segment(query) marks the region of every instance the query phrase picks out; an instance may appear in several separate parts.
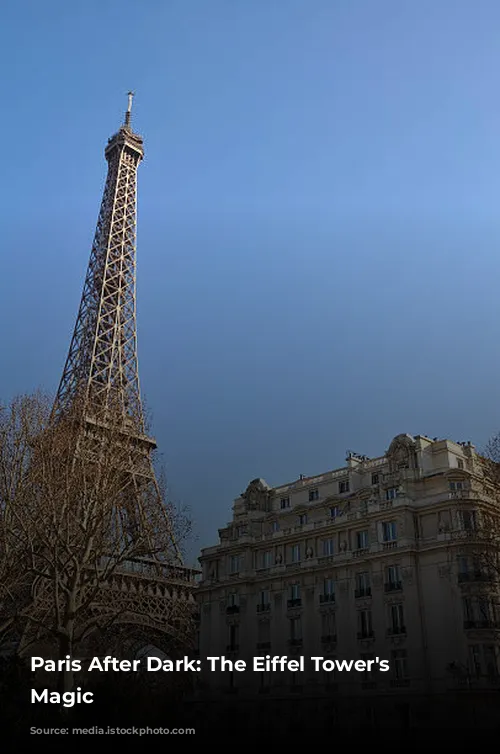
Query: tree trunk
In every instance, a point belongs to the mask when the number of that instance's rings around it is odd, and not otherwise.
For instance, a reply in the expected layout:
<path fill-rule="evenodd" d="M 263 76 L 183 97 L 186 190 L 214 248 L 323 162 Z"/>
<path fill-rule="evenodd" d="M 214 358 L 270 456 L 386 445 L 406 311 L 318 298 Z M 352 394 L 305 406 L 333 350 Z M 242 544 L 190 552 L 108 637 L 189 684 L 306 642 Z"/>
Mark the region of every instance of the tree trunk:
<path fill-rule="evenodd" d="M 64 665 L 64 669 L 59 672 L 58 685 L 59 686 L 58 690 L 60 694 L 73 691 L 74 682 L 73 671 L 68 669 Z M 72 644 L 71 635 L 69 633 L 59 637 L 59 660 L 66 660 L 67 656 L 72 660 Z M 63 707 L 64 711 L 70 708 Z"/>

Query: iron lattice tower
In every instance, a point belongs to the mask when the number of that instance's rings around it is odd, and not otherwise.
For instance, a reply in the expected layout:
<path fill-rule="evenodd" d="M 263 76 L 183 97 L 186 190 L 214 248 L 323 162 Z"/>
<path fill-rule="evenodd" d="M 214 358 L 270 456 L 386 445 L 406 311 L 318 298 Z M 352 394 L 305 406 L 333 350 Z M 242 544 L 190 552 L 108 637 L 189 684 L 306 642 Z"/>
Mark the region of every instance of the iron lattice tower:
<path fill-rule="evenodd" d="M 144 156 L 143 139 L 132 130 L 130 121 L 133 93 L 129 92 L 124 124 L 109 140 L 105 149 L 108 171 L 80 305 L 68 354 L 52 412 L 53 421 L 66 415 L 77 405 L 81 415 L 83 429 L 81 447 L 85 445 L 85 437 L 94 437 L 99 428 L 109 429 L 111 419 L 120 441 L 130 445 L 129 466 L 138 500 L 136 518 L 141 520 L 140 497 L 145 485 L 159 490 L 150 453 L 156 448 L 156 441 L 147 435 L 141 398 L 138 368 L 136 322 L 136 233 L 137 211 L 137 168 Z M 172 533 L 172 554 L 177 565 L 183 565 L 180 553 Z"/>

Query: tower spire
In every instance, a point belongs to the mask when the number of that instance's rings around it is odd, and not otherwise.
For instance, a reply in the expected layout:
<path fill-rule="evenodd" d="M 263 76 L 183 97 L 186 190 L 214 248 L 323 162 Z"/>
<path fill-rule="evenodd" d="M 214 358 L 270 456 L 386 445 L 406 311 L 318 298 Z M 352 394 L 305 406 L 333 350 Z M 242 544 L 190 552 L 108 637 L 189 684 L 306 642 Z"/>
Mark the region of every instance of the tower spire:
<path fill-rule="evenodd" d="M 131 91 L 130 90 L 127 94 L 128 98 L 128 105 L 127 110 L 125 116 L 125 126 L 130 127 L 130 123 L 132 106 L 133 98 L 135 93 Z"/>

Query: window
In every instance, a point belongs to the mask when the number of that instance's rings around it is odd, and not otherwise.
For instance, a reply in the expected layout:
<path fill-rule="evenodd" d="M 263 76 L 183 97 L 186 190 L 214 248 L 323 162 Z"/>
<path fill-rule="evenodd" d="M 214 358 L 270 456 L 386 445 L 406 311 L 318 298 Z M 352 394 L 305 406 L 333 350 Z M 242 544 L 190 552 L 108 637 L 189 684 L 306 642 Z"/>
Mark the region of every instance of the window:
<path fill-rule="evenodd" d="M 338 506 L 334 506 L 330 508 L 330 516 L 331 518 L 335 518 L 339 516 L 340 514 L 339 508 Z"/>
<path fill-rule="evenodd" d="M 281 498 L 280 503 L 280 507 L 281 509 L 285 509 L 290 507 L 290 497 L 284 497 L 286 498 Z"/>
<path fill-rule="evenodd" d="M 322 621 L 321 631 L 322 641 L 333 641 L 336 635 L 336 627 L 335 614 L 333 611 L 329 611 L 322 614 L 321 622 Z"/>
<path fill-rule="evenodd" d="M 270 591 L 268 590 L 262 590 L 260 593 L 259 597 L 259 601 L 258 605 L 262 608 L 268 608 L 270 605 Z"/>
<path fill-rule="evenodd" d="M 496 623 L 496 611 L 495 606 L 489 597 L 475 596 L 473 597 L 464 597 L 462 601 L 464 616 L 465 628 L 477 627 L 482 628 L 494 627 Z"/>
<path fill-rule="evenodd" d="M 397 540 L 397 531 L 396 522 L 392 521 L 390 522 L 383 522 L 382 524 L 383 542 L 391 542 Z"/>
<path fill-rule="evenodd" d="M 460 469 L 464 469 L 464 461 L 461 459 L 457 459 L 457 467 Z"/>
<path fill-rule="evenodd" d="M 238 649 L 239 643 L 239 626 L 236 624 L 231 624 L 229 627 L 229 643 L 228 648 L 233 651 Z"/>
<path fill-rule="evenodd" d="M 396 590 L 401 589 L 402 585 L 401 578 L 400 569 L 399 565 L 391 565 L 386 568 L 386 591 L 392 591 Z"/>
<path fill-rule="evenodd" d="M 372 626 L 372 614 L 370 610 L 362 610 L 358 612 L 358 638 L 368 638 L 372 637 L 373 633 Z"/>
<path fill-rule="evenodd" d="M 301 559 L 300 546 L 299 544 L 296 544 L 291 547 L 291 562 L 294 563 L 300 562 Z"/>
<path fill-rule="evenodd" d="M 458 513 L 459 526 L 461 530 L 468 531 L 474 531 L 477 529 L 476 510 L 463 510 Z"/>
<path fill-rule="evenodd" d="M 371 478 L 371 485 L 373 486 L 378 485 L 379 481 L 379 474 L 377 473 L 372 473 Z"/>
<path fill-rule="evenodd" d="M 319 498 L 319 493 L 318 489 L 313 489 L 315 490 L 309 490 L 309 502 L 317 501 Z"/>
<path fill-rule="evenodd" d="M 334 579 L 330 578 L 326 578 L 323 583 L 323 595 L 333 597 L 335 593 Z"/>
<path fill-rule="evenodd" d="M 339 494 L 349 493 L 349 479 L 345 480 L 339 481 Z"/>
<path fill-rule="evenodd" d="M 273 562 L 272 553 L 271 551 L 266 551 L 261 554 L 261 562 L 262 568 L 267 568 L 265 569 L 272 567 Z"/>
<path fill-rule="evenodd" d="M 308 520 L 307 515 L 306 513 L 299 515 L 299 525 L 306 525 Z"/>
<path fill-rule="evenodd" d="M 407 659 L 407 654 L 406 650 L 393 650 L 391 654 L 392 654 L 392 666 L 395 679 L 400 680 L 408 678 Z"/>
<path fill-rule="evenodd" d="M 274 533 L 279 531 L 280 530 L 280 526 L 279 521 L 276 520 L 272 522 L 272 532 Z"/>
<path fill-rule="evenodd" d="M 238 593 L 234 592 L 235 593 L 230 593 L 228 596 L 228 606 L 231 607 L 235 607 L 239 606 L 239 597 Z"/>
<path fill-rule="evenodd" d="M 394 500 L 397 496 L 398 492 L 398 488 L 394 487 L 395 488 L 390 488 L 386 490 L 386 494 L 385 496 L 387 501 Z"/>
<path fill-rule="evenodd" d="M 367 549 L 369 546 L 369 535 L 367 529 L 356 533 L 356 545 L 357 549 Z"/>
<path fill-rule="evenodd" d="M 370 575 L 369 572 L 361 572 L 356 574 L 356 587 L 355 596 L 356 598 L 367 597 L 371 595 Z"/>
<path fill-rule="evenodd" d="M 290 639 L 293 642 L 300 643 L 302 640 L 302 628 L 301 621 L 300 617 L 296 617 L 289 619 L 289 623 Z"/>
<path fill-rule="evenodd" d="M 299 583 L 295 583 L 290 586 L 290 600 L 297 601 L 295 600 L 300 600 L 301 596 L 300 584 Z"/>
<path fill-rule="evenodd" d="M 461 481 L 450 481 L 449 484 L 449 489 L 452 491 L 462 491 L 464 488 L 464 483 Z"/>
<path fill-rule="evenodd" d="M 465 556 L 458 556 L 457 559 L 458 570 L 459 574 L 468 574 L 469 570 L 469 558 Z"/>
<path fill-rule="evenodd" d="M 247 532 L 247 530 L 246 526 L 238 526 L 236 530 L 236 534 L 237 538 L 244 536 Z"/>
<path fill-rule="evenodd" d="M 403 606 L 400 602 L 399 604 L 394 604 L 390 606 L 390 628 L 389 630 L 390 634 L 395 635 L 402 634 L 406 632 L 404 618 Z"/>
<path fill-rule="evenodd" d="M 484 624 L 488 624 L 492 622 L 494 618 L 494 610 L 492 602 L 489 598 L 481 597 L 477 597 L 478 612 L 478 616 L 480 621 Z"/>
<path fill-rule="evenodd" d="M 323 541 L 323 556 L 333 556 L 334 554 L 334 540 L 332 539 L 328 539 Z"/>
<path fill-rule="evenodd" d="M 234 555 L 230 557 L 230 558 L 229 566 L 230 574 L 235 574 L 239 573 L 240 569 L 240 556 L 238 555 Z"/>

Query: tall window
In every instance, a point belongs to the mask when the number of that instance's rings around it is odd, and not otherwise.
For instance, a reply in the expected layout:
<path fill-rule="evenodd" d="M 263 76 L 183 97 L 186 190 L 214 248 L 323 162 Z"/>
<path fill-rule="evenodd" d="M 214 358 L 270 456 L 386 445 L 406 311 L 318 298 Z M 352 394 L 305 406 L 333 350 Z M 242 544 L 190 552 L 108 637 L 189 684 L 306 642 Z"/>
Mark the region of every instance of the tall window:
<path fill-rule="evenodd" d="M 407 651 L 403 649 L 398 650 L 393 650 L 391 654 L 392 654 L 392 663 L 393 672 L 395 679 L 399 680 L 408 679 L 407 655 Z"/>
<path fill-rule="evenodd" d="M 296 544 L 292 546 L 291 551 L 291 559 L 292 563 L 297 563 L 301 560 L 300 545 Z"/>
<path fill-rule="evenodd" d="M 236 574 L 240 572 L 241 559 L 239 555 L 233 555 L 230 557 L 229 566 L 230 574 Z"/>
<path fill-rule="evenodd" d="M 370 610 L 359 610 L 358 613 L 358 635 L 361 639 L 365 638 L 369 638 L 373 635 L 372 622 L 372 614 Z"/>
<path fill-rule="evenodd" d="M 349 492 L 350 487 L 349 484 L 349 480 L 347 479 L 345 480 L 339 481 L 339 494 L 343 494 Z"/>
<path fill-rule="evenodd" d="M 334 506 L 330 508 L 330 516 L 331 518 L 335 518 L 339 516 L 340 515 L 340 511 L 339 506 Z"/>
<path fill-rule="evenodd" d="M 333 556 L 334 554 L 334 541 L 331 537 L 330 539 L 324 540 L 323 543 L 323 556 Z"/>
<path fill-rule="evenodd" d="M 370 575 L 369 572 L 361 572 L 356 574 L 356 590 L 355 594 L 356 598 L 367 597 L 371 595 Z"/>
<path fill-rule="evenodd" d="M 387 501 L 390 501 L 396 499 L 398 492 L 398 488 L 394 487 L 386 490 L 386 494 L 385 496 Z"/>
<path fill-rule="evenodd" d="M 301 592 L 300 585 L 299 583 L 295 583 L 290 586 L 290 600 L 295 601 L 300 600 L 301 596 Z"/>
<path fill-rule="evenodd" d="M 294 642 L 301 642 L 302 638 L 302 626 L 300 617 L 295 617 L 290 619 L 289 620 L 290 641 Z"/>
<path fill-rule="evenodd" d="M 299 525 L 306 525 L 308 521 L 307 514 L 308 513 L 304 513 L 299 515 Z"/>
<path fill-rule="evenodd" d="M 259 595 L 259 599 L 257 604 L 257 608 L 258 612 L 262 612 L 266 610 L 269 610 L 270 606 L 270 591 L 266 589 L 261 591 Z"/>
<path fill-rule="evenodd" d="M 387 567 L 385 572 L 386 584 L 386 591 L 393 591 L 401 589 L 402 586 L 400 569 L 399 565 L 395 564 Z"/>
<path fill-rule="evenodd" d="M 237 592 L 233 592 L 228 595 L 228 606 L 231 607 L 235 607 L 239 606 L 239 596 Z"/>
<path fill-rule="evenodd" d="M 326 578 L 323 583 L 323 595 L 328 598 L 329 601 L 333 601 L 335 594 L 335 584 L 333 578 Z"/>
<path fill-rule="evenodd" d="M 404 619 L 403 604 L 399 603 L 390 606 L 390 628 L 389 630 L 391 634 L 396 635 L 404 633 L 406 632 Z"/>
<path fill-rule="evenodd" d="M 280 508 L 282 509 L 286 509 L 290 507 L 290 497 L 285 497 L 280 499 Z"/>
<path fill-rule="evenodd" d="M 475 510 L 461 510 L 458 514 L 459 528 L 465 531 L 477 531 L 477 518 Z"/>
<path fill-rule="evenodd" d="M 319 498 L 319 490 L 317 489 L 312 489 L 314 490 L 309 490 L 309 502 L 317 501 Z"/>
<path fill-rule="evenodd" d="M 261 561 L 262 567 L 263 568 L 268 568 L 272 567 L 273 562 L 272 553 L 271 551 L 266 551 L 262 553 Z"/>
<path fill-rule="evenodd" d="M 367 530 L 363 530 L 356 533 L 356 543 L 357 549 L 367 549 L 369 546 L 369 534 Z"/>
<path fill-rule="evenodd" d="M 390 521 L 388 522 L 383 522 L 382 524 L 383 542 L 391 542 L 397 540 L 397 527 L 395 521 Z"/>
<path fill-rule="evenodd" d="M 379 474 L 377 473 L 372 473 L 371 478 L 371 485 L 374 486 L 378 484 L 379 482 Z"/>
<path fill-rule="evenodd" d="M 336 634 L 336 626 L 335 613 L 332 611 L 328 611 L 323 613 L 321 617 L 322 625 L 322 641 L 334 641 Z"/>

